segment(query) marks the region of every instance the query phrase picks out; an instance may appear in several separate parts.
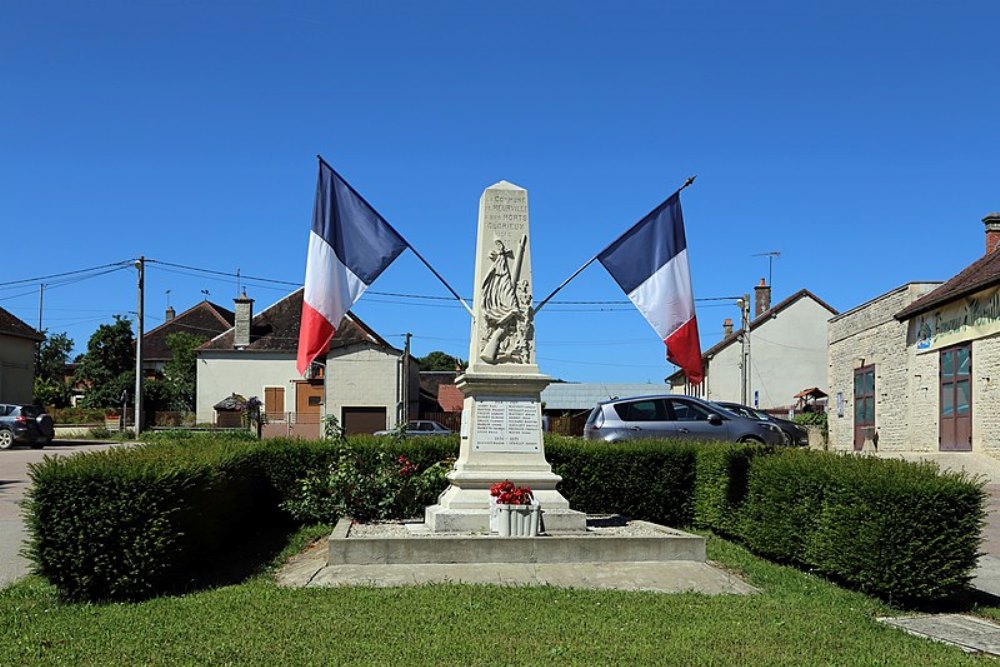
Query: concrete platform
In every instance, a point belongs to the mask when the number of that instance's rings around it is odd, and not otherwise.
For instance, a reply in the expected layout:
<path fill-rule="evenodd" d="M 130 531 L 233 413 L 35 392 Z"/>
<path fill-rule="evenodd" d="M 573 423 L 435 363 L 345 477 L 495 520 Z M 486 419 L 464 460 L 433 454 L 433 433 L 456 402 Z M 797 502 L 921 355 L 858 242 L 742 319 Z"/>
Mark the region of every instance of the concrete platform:
<path fill-rule="evenodd" d="M 969 653 L 981 653 L 1000 657 L 1000 625 L 981 618 L 958 614 L 939 614 L 904 617 L 884 617 L 877 619 L 881 622 L 917 636 L 929 638 L 956 646 Z"/>
<path fill-rule="evenodd" d="M 706 562 L 704 537 L 646 522 L 632 521 L 620 516 L 589 517 L 586 533 L 546 535 L 530 538 L 509 538 L 483 534 L 433 534 L 422 524 L 395 522 L 357 525 L 346 519 L 339 522 L 328 541 L 319 541 L 291 560 L 277 575 L 278 584 L 291 587 L 375 586 L 388 587 L 437 583 L 454 583 L 511 586 L 550 586 L 573 588 L 716 594 L 751 594 L 759 591 L 733 574 Z"/>
<path fill-rule="evenodd" d="M 707 562 L 689 561 L 578 563 L 531 563 L 525 564 L 495 563 L 357 565 L 326 565 L 328 550 L 326 540 L 321 540 L 302 553 L 292 558 L 275 576 L 279 584 L 288 587 L 329 587 L 352 586 L 391 587 L 428 584 L 469 584 L 511 586 L 551 586 L 574 589 L 645 591 L 664 593 L 694 592 L 708 595 L 727 594 L 749 595 L 760 592 L 734 574 Z"/>
<path fill-rule="evenodd" d="M 588 517 L 586 532 L 514 538 L 472 533 L 432 533 L 422 524 L 395 522 L 367 525 L 356 525 L 346 518 L 339 522 L 329 540 L 328 565 L 368 565 L 488 563 L 517 564 L 529 563 L 542 564 L 687 561 L 705 562 L 705 538 L 645 521 L 631 521 L 619 516 Z"/>

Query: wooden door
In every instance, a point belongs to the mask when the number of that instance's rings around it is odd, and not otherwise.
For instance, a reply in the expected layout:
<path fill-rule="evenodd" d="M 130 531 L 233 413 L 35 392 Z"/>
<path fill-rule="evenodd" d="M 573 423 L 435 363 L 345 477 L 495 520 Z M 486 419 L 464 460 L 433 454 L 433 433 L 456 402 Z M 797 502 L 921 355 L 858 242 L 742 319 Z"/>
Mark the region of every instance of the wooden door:
<path fill-rule="evenodd" d="M 944 451 L 971 451 L 971 414 L 972 410 L 971 383 L 971 371 L 972 357 L 970 343 L 945 349 L 940 352 L 940 371 L 939 450 Z"/>
<path fill-rule="evenodd" d="M 874 365 L 855 369 L 854 382 L 854 451 L 862 450 L 864 443 L 867 439 L 873 439 L 875 432 L 875 386 Z"/>
<path fill-rule="evenodd" d="M 264 407 L 266 415 L 268 421 L 281 421 L 285 420 L 285 392 L 284 387 L 264 387 Z"/>
<path fill-rule="evenodd" d="M 318 419 L 323 401 L 324 386 L 322 381 L 296 382 L 296 411 L 298 416 L 309 415 L 315 415 Z"/>

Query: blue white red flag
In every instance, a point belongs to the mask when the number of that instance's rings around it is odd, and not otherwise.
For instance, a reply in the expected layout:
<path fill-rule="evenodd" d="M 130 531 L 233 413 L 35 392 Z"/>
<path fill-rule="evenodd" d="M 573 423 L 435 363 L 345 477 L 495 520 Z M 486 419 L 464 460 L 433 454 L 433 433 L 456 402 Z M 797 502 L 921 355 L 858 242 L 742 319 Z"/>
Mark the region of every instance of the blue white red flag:
<path fill-rule="evenodd" d="M 598 255 L 598 259 L 641 312 L 667 346 L 667 358 L 683 370 L 689 382 L 697 385 L 704 377 L 684 227 L 679 194 L 675 193 Z"/>
<path fill-rule="evenodd" d="M 408 246 L 405 240 L 348 184 L 327 164 L 321 160 L 307 258 L 304 295 L 298 346 L 297 367 L 300 374 L 304 374 L 314 359 L 325 352 L 343 316 L 373 282 Z"/>

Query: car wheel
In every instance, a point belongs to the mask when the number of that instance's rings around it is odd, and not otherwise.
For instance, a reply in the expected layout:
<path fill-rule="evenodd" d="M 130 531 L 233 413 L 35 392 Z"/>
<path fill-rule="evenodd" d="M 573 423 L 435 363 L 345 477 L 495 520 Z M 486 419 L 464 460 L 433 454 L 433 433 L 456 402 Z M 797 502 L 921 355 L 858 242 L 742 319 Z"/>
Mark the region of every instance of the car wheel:
<path fill-rule="evenodd" d="M 42 449 L 46 445 L 51 443 L 51 438 L 45 438 L 43 439 L 37 440 L 31 443 L 30 446 L 33 449 Z"/>
<path fill-rule="evenodd" d="M 764 444 L 763 440 L 757 437 L 753 436 L 745 436 L 740 438 L 738 442 L 744 444 Z"/>
<path fill-rule="evenodd" d="M 14 440 L 13 433 L 8 429 L 0 429 L 0 450 L 4 450 L 10 448 L 13 444 Z"/>

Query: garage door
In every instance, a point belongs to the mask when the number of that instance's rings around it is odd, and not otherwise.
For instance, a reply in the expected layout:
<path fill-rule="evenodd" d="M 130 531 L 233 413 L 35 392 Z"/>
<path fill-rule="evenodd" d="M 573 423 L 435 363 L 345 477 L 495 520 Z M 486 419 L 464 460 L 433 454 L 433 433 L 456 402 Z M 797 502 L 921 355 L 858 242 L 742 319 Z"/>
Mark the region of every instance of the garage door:
<path fill-rule="evenodd" d="M 341 423 L 346 435 L 369 434 L 387 428 L 385 407 L 342 407 Z"/>

